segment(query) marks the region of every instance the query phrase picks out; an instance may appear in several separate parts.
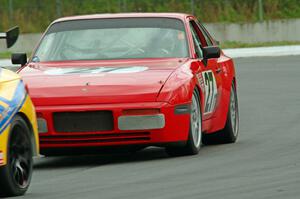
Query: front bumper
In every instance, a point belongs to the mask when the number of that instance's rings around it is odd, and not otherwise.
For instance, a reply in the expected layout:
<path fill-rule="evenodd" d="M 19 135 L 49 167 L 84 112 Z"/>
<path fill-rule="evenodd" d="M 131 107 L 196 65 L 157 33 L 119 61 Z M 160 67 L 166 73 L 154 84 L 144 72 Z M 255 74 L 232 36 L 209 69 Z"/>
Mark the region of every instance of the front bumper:
<path fill-rule="evenodd" d="M 134 145 L 153 145 L 165 143 L 169 143 L 186 141 L 188 137 L 190 113 L 178 114 L 175 110 L 176 107 L 164 102 L 156 102 L 150 103 L 145 103 L 102 104 L 88 105 L 53 106 L 39 106 L 35 108 L 40 118 L 46 122 L 46 128 L 44 127 L 45 123 L 39 123 L 44 126 L 40 133 L 40 145 L 41 149 L 54 148 L 90 147 L 107 146 Z M 113 115 L 113 126 L 112 130 L 106 131 L 80 132 L 56 132 L 53 117 L 54 113 L 63 112 L 88 112 L 90 111 L 111 111 Z M 124 110 L 131 110 L 133 109 L 158 109 L 160 113 L 153 115 L 137 115 L 124 116 Z"/>

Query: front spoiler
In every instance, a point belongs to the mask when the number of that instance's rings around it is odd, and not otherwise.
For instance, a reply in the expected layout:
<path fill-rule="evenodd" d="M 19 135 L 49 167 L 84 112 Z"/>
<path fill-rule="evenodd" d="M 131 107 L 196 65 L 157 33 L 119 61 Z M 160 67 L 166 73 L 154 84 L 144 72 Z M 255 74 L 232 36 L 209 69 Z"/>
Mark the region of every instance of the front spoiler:
<path fill-rule="evenodd" d="M 40 133 L 40 143 L 41 149 L 54 148 L 92 147 L 113 146 L 135 145 L 136 144 L 141 145 L 154 146 L 158 143 L 169 143 L 181 141 L 186 141 L 188 137 L 190 118 L 190 114 L 176 114 L 175 112 L 176 106 L 161 102 L 148 102 L 146 103 L 109 104 L 74 105 L 66 106 L 37 106 L 36 109 L 39 115 L 40 113 L 47 122 L 48 128 L 48 132 L 44 133 Z M 56 132 L 53 123 L 52 116 L 54 112 L 91 111 L 96 111 L 99 110 L 108 110 L 113 112 L 114 122 L 114 127 L 112 131 L 90 132 Z M 133 118 L 129 118 L 134 120 L 130 125 L 124 123 L 128 122 L 128 116 L 123 114 L 123 111 L 130 109 L 159 109 L 161 112 L 147 119 L 148 123 L 147 124 L 138 122 L 139 119 Z M 127 118 L 124 120 L 124 116 Z"/>

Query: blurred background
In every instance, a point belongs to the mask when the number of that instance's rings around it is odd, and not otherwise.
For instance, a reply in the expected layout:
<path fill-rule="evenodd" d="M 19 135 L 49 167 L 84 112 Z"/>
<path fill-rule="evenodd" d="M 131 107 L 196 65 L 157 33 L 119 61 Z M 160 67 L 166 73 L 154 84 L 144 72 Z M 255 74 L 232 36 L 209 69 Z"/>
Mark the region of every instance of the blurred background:
<path fill-rule="evenodd" d="M 260 46 L 289 45 L 296 44 L 300 44 L 300 0 L 0 0 L 0 31 L 6 30 L 10 27 L 17 25 L 20 26 L 22 34 L 17 44 L 10 51 L 22 51 L 30 52 L 51 21 L 64 16 L 100 13 L 139 12 L 181 12 L 194 14 L 203 23 L 216 39 L 220 41 L 223 48 L 230 48 Z M 7 52 L 1 44 L 0 51 L 0 58 L 6 56 Z"/>

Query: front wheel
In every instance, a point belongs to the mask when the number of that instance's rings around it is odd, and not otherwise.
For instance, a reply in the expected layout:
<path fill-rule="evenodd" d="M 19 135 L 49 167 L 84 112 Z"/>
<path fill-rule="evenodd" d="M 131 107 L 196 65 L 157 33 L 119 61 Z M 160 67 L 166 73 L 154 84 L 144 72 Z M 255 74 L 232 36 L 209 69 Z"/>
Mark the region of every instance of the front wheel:
<path fill-rule="evenodd" d="M 204 135 L 202 140 L 204 144 L 216 144 L 229 143 L 233 143 L 237 140 L 239 132 L 239 114 L 238 103 L 237 94 L 234 82 L 232 82 L 230 97 L 229 107 L 227 115 L 227 119 L 226 121 L 225 128 L 215 133 L 209 134 Z"/>
<path fill-rule="evenodd" d="M 189 130 L 188 140 L 186 145 L 182 147 L 168 147 L 166 148 L 166 152 L 171 156 L 192 155 L 198 154 L 201 147 L 202 131 L 202 117 L 200 101 L 199 95 L 197 90 L 194 90 L 192 98 L 191 108 Z"/>
<path fill-rule="evenodd" d="M 28 188 L 31 180 L 33 164 L 32 154 L 32 147 L 30 139 L 30 131 L 25 121 L 19 116 L 15 116 L 15 117 L 11 124 L 11 128 L 9 136 L 8 144 L 7 163 L 5 166 L 0 167 L 0 196 L 15 196 L 24 195 Z"/>

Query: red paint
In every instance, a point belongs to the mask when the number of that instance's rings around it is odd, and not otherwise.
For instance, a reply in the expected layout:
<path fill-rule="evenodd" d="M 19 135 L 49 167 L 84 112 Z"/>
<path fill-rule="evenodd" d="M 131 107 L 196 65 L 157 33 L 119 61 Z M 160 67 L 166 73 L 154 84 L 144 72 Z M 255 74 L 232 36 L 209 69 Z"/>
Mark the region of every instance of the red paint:
<path fill-rule="evenodd" d="M 196 59 L 192 36 L 189 29 L 189 20 L 197 20 L 192 16 L 173 13 L 158 14 L 148 13 L 133 14 L 94 15 L 70 17 L 59 19 L 53 23 L 65 20 L 71 20 L 99 18 L 140 17 L 167 17 L 180 19 L 185 23 L 188 39 L 191 57 L 183 59 L 175 58 L 143 59 L 137 59 L 102 61 L 75 61 L 30 63 L 19 71 L 27 85 L 38 114 L 47 120 L 49 133 L 40 134 L 41 148 L 92 146 L 105 146 L 135 144 L 150 144 L 174 142 L 187 140 L 189 127 L 189 115 L 174 115 L 175 106 L 190 103 L 193 91 L 196 87 L 200 92 L 202 110 L 204 110 L 205 101 L 204 97 L 206 94 L 200 81 L 203 71 L 212 70 L 216 80 L 218 93 L 215 110 L 211 113 L 203 115 L 203 131 L 208 134 L 224 128 L 228 109 L 231 84 L 235 77 L 235 73 L 233 61 L 222 53 L 220 58 L 209 60 L 206 67 L 201 59 Z M 53 112 L 76 111 L 91 111 L 94 110 L 112 110 L 114 118 L 114 130 L 109 132 L 59 133 L 54 131 L 52 116 Z M 164 129 L 145 131 L 122 131 L 117 128 L 117 118 L 130 109 L 139 110 L 158 110 L 165 115 L 166 123 Z M 135 73 L 121 73 L 77 74 L 59 75 L 47 74 L 49 70 L 57 68 L 70 68 L 83 67 L 87 68 L 104 67 L 129 67 L 138 66 L 147 67 L 147 70 Z M 221 67 L 222 71 L 217 74 L 216 70 Z M 134 140 L 142 137 L 146 140 Z M 125 140 L 129 137 L 131 141 Z M 150 133 L 145 136 L 145 132 Z"/>

